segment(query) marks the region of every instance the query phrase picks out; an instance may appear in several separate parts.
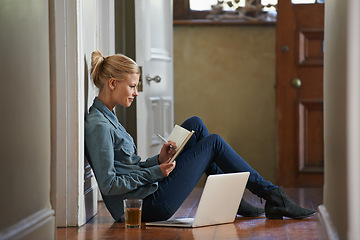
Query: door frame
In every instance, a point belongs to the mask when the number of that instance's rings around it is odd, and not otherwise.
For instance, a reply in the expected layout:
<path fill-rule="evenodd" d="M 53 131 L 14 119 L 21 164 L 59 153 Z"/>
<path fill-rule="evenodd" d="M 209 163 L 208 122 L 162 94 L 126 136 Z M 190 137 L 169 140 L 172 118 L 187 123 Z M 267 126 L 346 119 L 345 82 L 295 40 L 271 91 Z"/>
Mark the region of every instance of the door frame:
<path fill-rule="evenodd" d="M 84 115 L 88 100 L 86 74 L 83 70 L 86 65 L 83 55 L 81 39 L 83 34 L 81 22 L 82 0 L 49 0 L 50 42 L 51 110 L 51 203 L 56 212 L 56 227 L 79 226 L 85 224 L 87 218 L 85 206 L 84 179 Z M 97 46 L 105 55 L 114 53 L 114 15 L 114 0 L 105 1 L 95 0 L 97 8 L 96 14 L 97 22 L 95 29 L 98 33 L 96 37 Z M 96 186 L 91 186 L 92 190 L 96 190 Z M 107 25 L 100 30 L 100 25 Z"/>
<path fill-rule="evenodd" d="M 78 88 L 77 67 L 78 62 L 77 53 L 77 15 L 76 11 L 77 7 L 77 1 L 65 0 L 50 1 L 50 50 L 51 100 L 51 163 L 51 202 L 56 212 L 56 227 L 76 226 L 78 222 L 77 219 L 78 211 L 77 206 L 79 191 L 77 182 L 79 165 L 71 159 L 78 160 L 77 155 L 78 149 L 73 146 L 78 146 L 77 123 L 77 111 L 78 107 L 76 99 L 77 95 L 75 90 Z"/>

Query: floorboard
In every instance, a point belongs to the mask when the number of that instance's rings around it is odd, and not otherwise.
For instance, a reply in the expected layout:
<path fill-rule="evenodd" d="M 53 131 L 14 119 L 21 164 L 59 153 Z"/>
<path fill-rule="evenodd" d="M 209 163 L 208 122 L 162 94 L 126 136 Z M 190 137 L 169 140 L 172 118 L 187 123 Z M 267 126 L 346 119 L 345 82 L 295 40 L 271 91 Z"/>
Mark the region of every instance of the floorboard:
<path fill-rule="evenodd" d="M 318 227 L 316 215 L 306 219 L 300 220 L 296 220 L 285 218 L 282 220 L 271 220 L 267 219 L 263 216 L 255 218 L 244 217 L 238 216 L 234 223 L 211 226 L 192 229 L 161 227 L 148 227 L 143 223 L 140 229 L 126 229 L 123 222 L 114 222 L 102 201 L 98 206 L 99 210 L 98 214 L 82 227 L 76 228 L 57 228 L 57 240 L 67 240 L 120 239 L 134 240 L 147 239 L 167 240 L 178 239 L 212 239 L 216 240 L 231 239 L 250 239 L 254 240 L 261 239 L 285 239 L 289 240 L 298 239 L 317 239 L 317 229 Z M 285 190 L 289 196 L 297 203 L 306 208 L 316 209 L 322 202 L 323 192 L 321 188 L 286 188 Z M 196 188 L 191 194 L 178 211 L 174 214 L 173 218 L 178 217 L 193 217 L 196 211 L 197 204 L 201 194 L 201 189 Z M 253 195 L 249 192 L 245 191 L 244 198 L 253 205 L 263 207 L 265 201 L 261 202 L 259 198 Z"/>

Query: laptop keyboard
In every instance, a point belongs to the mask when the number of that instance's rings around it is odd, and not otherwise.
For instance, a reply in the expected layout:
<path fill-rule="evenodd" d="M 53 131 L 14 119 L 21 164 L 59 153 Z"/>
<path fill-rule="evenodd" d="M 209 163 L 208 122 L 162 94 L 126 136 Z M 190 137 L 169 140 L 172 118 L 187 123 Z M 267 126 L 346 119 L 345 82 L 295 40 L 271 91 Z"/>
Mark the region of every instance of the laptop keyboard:
<path fill-rule="evenodd" d="M 166 223 L 175 224 L 179 224 L 190 225 L 194 222 L 190 221 L 188 221 L 180 219 L 175 219 L 171 220 L 167 220 Z"/>

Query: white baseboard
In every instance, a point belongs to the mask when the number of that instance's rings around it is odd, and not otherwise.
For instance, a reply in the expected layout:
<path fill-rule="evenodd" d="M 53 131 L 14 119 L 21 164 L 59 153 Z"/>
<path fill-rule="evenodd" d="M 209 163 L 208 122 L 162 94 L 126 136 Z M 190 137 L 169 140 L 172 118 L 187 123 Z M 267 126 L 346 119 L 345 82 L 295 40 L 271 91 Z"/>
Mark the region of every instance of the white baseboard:
<path fill-rule="evenodd" d="M 338 240 L 339 238 L 336 230 L 332 223 L 330 216 L 327 211 L 324 205 L 320 205 L 318 208 L 318 224 L 319 226 L 318 231 L 318 235 L 319 239 L 324 240 Z"/>
<path fill-rule="evenodd" d="M 13 225 L 5 229 L 0 230 L 0 240 L 7 240 L 30 239 L 55 239 L 55 223 L 54 210 L 50 209 L 43 209 L 25 218 Z"/>

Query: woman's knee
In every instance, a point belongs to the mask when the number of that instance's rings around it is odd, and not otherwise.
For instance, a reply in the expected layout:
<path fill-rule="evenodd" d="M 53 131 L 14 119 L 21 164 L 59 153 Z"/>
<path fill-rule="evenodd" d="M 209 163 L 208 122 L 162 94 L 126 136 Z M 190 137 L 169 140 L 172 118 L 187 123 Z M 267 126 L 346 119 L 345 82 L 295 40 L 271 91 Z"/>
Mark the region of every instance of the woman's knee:
<path fill-rule="evenodd" d="M 197 126 L 202 125 L 200 126 L 204 125 L 204 123 L 201 118 L 197 116 L 192 116 L 194 117 L 189 117 L 191 118 L 186 119 L 182 125 L 183 127 L 188 128 L 195 128 Z"/>
<path fill-rule="evenodd" d="M 189 118 L 188 119 L 188 120 L 194 123 L 201 124 L 201 125 L 204 124 L 201 118 L 197 116 L 193 116 Z"/>
<path fill-rule="evenodd" d="M 224 140 L 220 135 L 216 134 L 212 134 L 209 136 L 214 142 L 218 142 L 219 143 L 224 141 Z"/>

